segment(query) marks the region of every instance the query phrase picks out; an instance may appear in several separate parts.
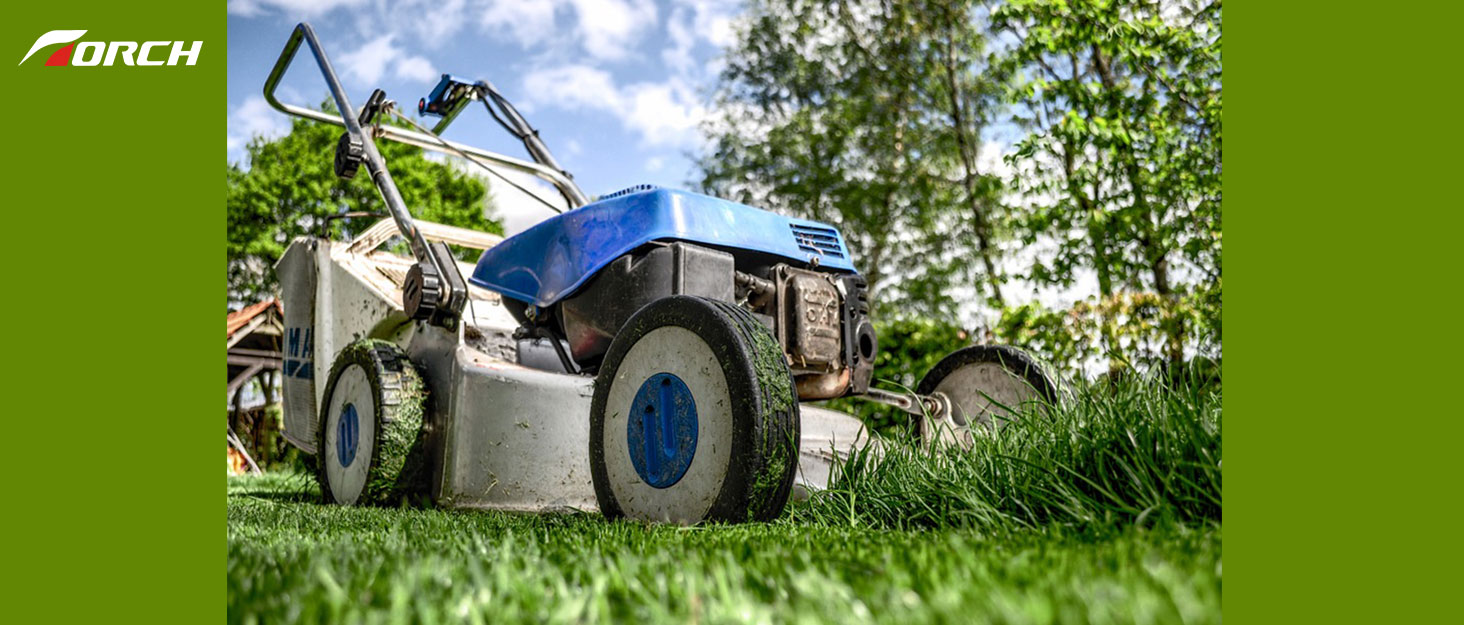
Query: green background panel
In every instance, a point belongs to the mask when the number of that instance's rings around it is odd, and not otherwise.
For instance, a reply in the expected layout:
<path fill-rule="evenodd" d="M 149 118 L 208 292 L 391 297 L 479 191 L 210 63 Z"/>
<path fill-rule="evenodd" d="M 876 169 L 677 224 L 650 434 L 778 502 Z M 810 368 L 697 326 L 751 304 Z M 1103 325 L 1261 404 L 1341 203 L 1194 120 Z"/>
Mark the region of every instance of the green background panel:
<path fill-rule="evenodd" d="M 218 470 L 224 443 L 218 428 L 222 359 L 216 340 L 225 302 L 221 278 L 223 219 L 218 163 L 224 160 L 225 7 L 200 2 L 45 2 L 7 4 L 3 20 L 5 118 L 3 272 L 5 347 L 5 433 L 0 440 L 0 474 L 5 478 L 4 620 L 11 622 L 208 622 L 222 616 L 223 476 Z M 190 67 L 45 67 L 54 45 L 17 64 L 41 34 L 56 29 L 87 29 L 82 41 L 204 41 L 197 65 Z"/>
<path fill-rule="evenodd" d="M 1457 5 L 1234 2 L 1226 9 L 1226 101 L 1227 400 L 1231 463 L 1227 468 L 1226 618 L 1231 622 L 1427 622 L 1453 598 L 1460 544 L 1457 515 L 1460 446 L 1457 285 L 1460 194 L 1453 187 L 1459 162 Z M 225 14 L 222 7 L 182 1 L 141 5 L 107 3 L 25 4 L 8 7 L 0 31 L 14 64 L 46 30 L 86 27 L 85 40 L 203 40 L 196 67 L 46 68 L 50 47 L 20 66 L 6 64 L 5 234 L 5 345 L 9 350 L 0 467 L 6 480 L 6 619 L 18 622 L 100 621 L 197 622 L 220 618 L 222 545 L 217 327 L 224 301 L 219 273 L 223 222 L 216 164 L 223 155 Z"/>
<path fill-rule="evenodd" d="M 1458 29 L 1461 10 L 1457 3 L 1231 2 L 1225 9 L 1225 325 L 1226 439 L 1230 444 L 1225 471 L 1225 618 L 1230 623 L 1278 622 L 1416 623 L 1458 620 L 1460 449 L 1458 261 L 1460 222 L 1459 176 Z"/>

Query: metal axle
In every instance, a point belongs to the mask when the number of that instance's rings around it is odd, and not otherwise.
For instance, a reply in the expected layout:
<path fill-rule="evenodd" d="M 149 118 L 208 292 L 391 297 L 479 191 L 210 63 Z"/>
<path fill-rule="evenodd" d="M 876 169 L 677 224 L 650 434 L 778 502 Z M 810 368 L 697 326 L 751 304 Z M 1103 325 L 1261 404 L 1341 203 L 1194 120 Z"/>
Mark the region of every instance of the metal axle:
<path fill-rule="evenodd" d="M 927 396 L 914 393 L 898 393 L 870 387 L 862 397 L 868 400 L 895 407 L 912 415 L 931 418 L 937 421 L 952 412 L 950 399 L 943 393 L 937 392 Z"/>

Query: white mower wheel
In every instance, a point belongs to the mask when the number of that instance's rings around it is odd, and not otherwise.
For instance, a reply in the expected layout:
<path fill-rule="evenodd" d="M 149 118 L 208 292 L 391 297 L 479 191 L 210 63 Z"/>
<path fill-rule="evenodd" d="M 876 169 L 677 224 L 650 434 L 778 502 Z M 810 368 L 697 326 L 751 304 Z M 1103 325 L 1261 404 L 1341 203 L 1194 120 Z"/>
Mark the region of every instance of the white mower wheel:
<path fill-rule="evenodd" d="M 382 505 L 410 500 L 424 491 L 423 441 L 424 393 L 420 376 L 399 348 L 387 341 L 363 340 L 350 345 L 337 356 L 331 370 L 322 406 L 321 425 L 317 431 L 317 477 L 325 502 L 342 505 Z"/>
<path fill-rule="evenodd" d="M 766 327 L 744 309 L 717 301 L 689 296 L 675 296 L 654 301 L 636 313 L 615 337 L 598 373 L 591 413 L 590 454 L 592 477 L 600 509 L 607 517 L 690 524 L 706 521 L 738 522 L 771 520 L 781 514 L 791 490 L 798 456 L 798 408 L 791 375 L 778 344 Z"/>
<path fill-rule="evenodd" d="M 1064 391 L 1059 380 L 1040 360 L 1024 351 L 1010 346 L 978 345 L 957 350 L 938 363 L 918 385 L 917 392 L 923 395 L 942 393 L 950 400 L 951 413 L 938 420 L 922 419 L 919 426 L 922 439 L 928 442 L 941 439 L 968 445 L 972 442 L 971 428 L 999 426 L 1011 414 L 1027 411 L 1036 404 L 1054 404 L 1059 402 Z"/>

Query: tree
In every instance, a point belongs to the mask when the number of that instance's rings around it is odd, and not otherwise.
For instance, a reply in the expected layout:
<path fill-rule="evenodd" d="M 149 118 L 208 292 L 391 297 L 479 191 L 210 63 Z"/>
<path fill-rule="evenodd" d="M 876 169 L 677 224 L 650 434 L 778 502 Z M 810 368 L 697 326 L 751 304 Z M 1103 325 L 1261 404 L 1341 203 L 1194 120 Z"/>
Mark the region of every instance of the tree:
<path fill-rule="evenodd" d="M 387 213 L 385 206 L 364 168 L 350 182 L 336 178 L 333 168 L 334 150 L 342 128 L 296 119 L 289 134 L 276 140 L 254 139 L 248 144 L 249 168 L 227 164 L 226 214 L 227 287 L 231 303 L 248 302 L 270 297 L 277 287 L 273 267 L 294 237 L 310 235 L 346 238 L 382 217 L 329 219 L 347 212 Z M 501 224 L 484 216 L 489 207 L 486 183 L 447 162 L 426 159 L 422 149 L 383 140 L 377 144 L 410 212 L 419 219 L 501 234 Z"/>
<path fill-rule="evenodd" d="M 986 37 L 976 23 L 974 3 L 961 0 L 929 0 L 915 4 L 920 11 L 927 39 L 923 73 L 938 77 L 929 87 L 934 99 L 931 108 L 942 113 L 946 122 L 934 132 L 946 144 L 935 154 L 953 154 L 960 165 L 956 168 L 963 192 L 962 203 L 969 212 L 968 230 L 975 243 L 987 289 L 987 302 L 999 309 L 1007 303 L 1001 289 L 1007 278 L 997 266 L 1001 253 L 996 247 L 1000 222 L 1007 214 L 1001 203 L 1003 184 L 998 176 L 981 171 L 977 162 L 983 132 L 996 115 L 998 85 L 992 84 L 989 73 L 981 71 Z M 967 275 L 965 281 L 974 282 L 976 277 Z"/>
<path fill-rule="evenodd" d="M 1057 249 L 1032 267 L 1027 277 L 1040 284 L 1070 285 L 1080 269 L 1089 268 L 1097 275 L 1098 302 L 1079 308 L 1098 315 L 1099 337 L 1115 368 L 1124 360 L 1162 358 L 1177 364 L 1188 350 L 1214 351 L 1220 343 L 1220 181 L 1221 175 L 1220 2 L 1205 4 L 1127 0 L 1011 0 L 993 12 L 993 27 L 1017 42 L 992 65 L 993 81 L 1007 84 L 1018 123 L 1028 132 L 1009 159 L 1017 171 L 1011 187 L 1032 200 L 1018 227 L 1026 244 L 1054 241 Z M 1035 331 L 1026 321 L 1042 317 L 1029 305 L 1003 323 L 1012 332 Z M 1149 336 L 1145 323 L 1162 336 L 1161 346 L 1149 348 Z"/>
<path fill-rule="evenodd" d="M 987 300 L 1001 305 L 999 251 L 995 244 L 1000 180 L 976 168 L 979 138 L 990 112 L 972 67 L 979 62 L 983 39 L 971 20 L 971 4 L 961 1 L 896 2 L 881 0 L 766 0 L 752 3 L 737 46 L 730 51 L 718 96 L 721 114 L 705 127 L 715 148 L 700 161 L 705 190 L 746 203 L 832 223 L 840 228 L 871 285 L 875 307 L 883 315 L 955 316 L 954 286 L 982 284 Z"/>
<path fill-rule="evenodd" d="M 833 223 L 843 231 L 872 286 L 878 316 L 951 320 L 958 303 L 999 311 L 1001 318 L 977 336 L 1035 348 L 1071 371 L 1107 356 L 1112 368 L 1219 355 L 1221 283 L 1220 3 L 1162 0 L 1012 0 L 991 5 L 960 0 L 755 0 L 730 52 L 717 96 L 721 112 L 706 127 L 714 149 L 701 160 L 705 189 L 740 201 Z M 1066 309 L 1053 310 L 1019 295 L 1021 288 L 1073 288 L 1091 274 L 1097 291 Z M 977 157 L 991 127 L 1018 133 L 1006 156 L 1013 173 L 1004 178 L 982 168 Z M 1016 247 L 1034 259 L 1029 266 L 1012 267 Z"/>

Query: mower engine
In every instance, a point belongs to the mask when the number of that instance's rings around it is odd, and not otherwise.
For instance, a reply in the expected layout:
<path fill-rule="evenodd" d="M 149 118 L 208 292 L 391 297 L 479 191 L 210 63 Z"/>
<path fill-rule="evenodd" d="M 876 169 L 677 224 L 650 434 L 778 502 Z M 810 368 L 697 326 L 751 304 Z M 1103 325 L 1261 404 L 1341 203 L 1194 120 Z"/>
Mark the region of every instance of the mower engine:
<path fill-rule="evenodd" d="M 674 295 L 694 295 L 734 303 L 748 310 L 773 331 L 794 374 L 800 400 L 809 401 L 862 393 L 868 388 L 877 343 L 869 314 L 866 281 L 857 273 L 831 272 L 800 268 L 757 251 L 741 250 L 733 252 L 681 241 L 657 242 L 613 260 L 576 294 L 561 301 L 550 314 L 568 344 L 570 354 L 579 367 L 591 368 L 605 353 L 616 333 L 634 313 L 653 301 Z"/>
<path fill-rule="evenodd" d="M 762 268 L 761 275 L 739 272 L 736 276 L 737 290 L 736 301 L 750 309 L 769 325 L 783 347 L 801 400 L 818 400 L 863 393 L 869 386 L 877 343 L 869 312 L 866 281 L 861 275 L 850 273 L 832 273 L 797 268 L 784 262 Z"/>

